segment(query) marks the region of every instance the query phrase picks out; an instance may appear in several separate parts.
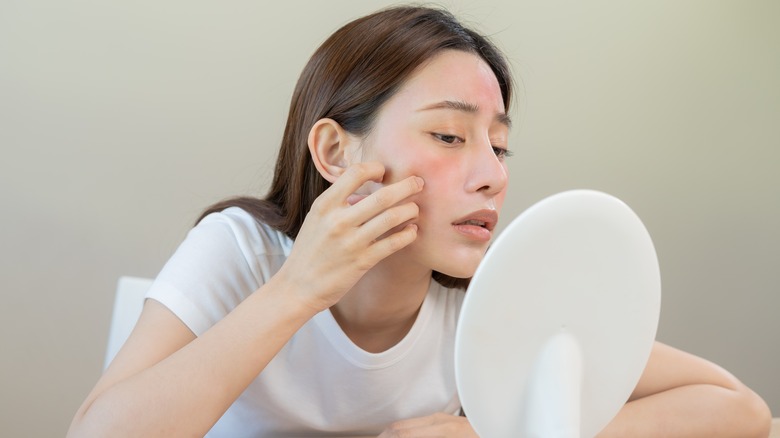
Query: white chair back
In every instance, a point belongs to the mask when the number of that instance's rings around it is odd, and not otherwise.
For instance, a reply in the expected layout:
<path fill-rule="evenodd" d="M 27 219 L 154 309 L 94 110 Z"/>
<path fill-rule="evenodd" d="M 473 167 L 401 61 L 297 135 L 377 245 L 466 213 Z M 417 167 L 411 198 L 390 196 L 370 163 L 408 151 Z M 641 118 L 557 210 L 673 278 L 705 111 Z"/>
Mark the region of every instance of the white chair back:
<path fill-rule="evenodd" d="M 115 299 L 104 365 L 104 369 L 107 368 L 132 331 L 141 313 L 146 292 L 152 284 L 153 279 L 124 276 L 119 278 Z"/>

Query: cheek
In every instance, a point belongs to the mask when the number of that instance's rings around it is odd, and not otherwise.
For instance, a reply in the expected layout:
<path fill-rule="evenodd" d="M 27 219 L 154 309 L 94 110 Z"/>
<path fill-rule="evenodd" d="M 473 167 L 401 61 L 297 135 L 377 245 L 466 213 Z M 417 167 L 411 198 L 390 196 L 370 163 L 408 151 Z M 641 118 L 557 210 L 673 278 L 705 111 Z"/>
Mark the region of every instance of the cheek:
<path fill-rule="evenodd" d="M 412 139 L 399 138 L 393 147 L 382 147 L 373 158 L 384 164 L 386 169 L 383 184 L 389 184 L 394 183 L 410 176 L 419 176 L 425 180 L 424 192 L 443 178 L 447 178 L 448 169 L 452 169 L 452 163 L 448 163 L 445 158 L 425 149 L 424 145 L 415 144 Z"/>
<path fill-rule="evenodd" d="M 453 190 L 457 183 L 457 166 L 443 157 L 423 151 L 419 148 L 399 148 L 393 153 L 386 157 L 376 157 L 387 167 L 383 185 L 394 183 L 410 176 L 420 176 L 425 182 L 422 192 L 407 199 L 416 203 L 420 209 L 418 223 L 424 226 L 440 214 L 445 213 L 445 206 L 455 204 L 455 199 L 449 199 L 457 191 Z"/>
<path fill-rule="evenodd" d="M 425 184 L 423 190 L 414 200 L 420 208 L 420 220 L 423 225 L 437 222 L 449 218 L 453 211 L 458 209 L 459 198 L 462 192 L 455 189 L 458 185 L 462 186 L 463 182 L 456 165 L 450 161 L 443 159 L 428 159 L 423 161 L 424 165 L 419 163 L 409 167 L 410 173 L 424 178 Z"/>
<path fill-rule="evenodd" d="M 457 186 L 458 170 L 454 163 L 443 158 L 428 154 L 417 152 L 416 153 L 404 154 L 399 153 L 391 158 L 392 161 L 386 164 L 389 173 L 386 177 L 385 183 L 394 182 L 401 180 L 409 176 L 419 176 L 426 182 L 421 195 L 423 199 L 444 198 L 455 192 L 451 189 Z"/>

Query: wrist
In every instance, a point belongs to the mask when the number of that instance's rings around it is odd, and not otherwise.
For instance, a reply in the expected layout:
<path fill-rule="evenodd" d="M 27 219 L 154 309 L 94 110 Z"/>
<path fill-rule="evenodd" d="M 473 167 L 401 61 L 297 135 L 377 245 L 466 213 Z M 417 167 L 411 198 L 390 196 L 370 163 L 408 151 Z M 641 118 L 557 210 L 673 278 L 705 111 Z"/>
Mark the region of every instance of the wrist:
<path fill-rule="evenodd" d="M 267 289 L 266 293 L 279 300 L 284 304 L 280 304 L 287 308 L 292 312 L 308 319 L 329 307 L 323 300 L 319 299 L 313 290 L 311 285 L 303 284 L 300 280 L 300 276 L 291 275 L 283 266 L 269 281 L 263 289 Z"/>

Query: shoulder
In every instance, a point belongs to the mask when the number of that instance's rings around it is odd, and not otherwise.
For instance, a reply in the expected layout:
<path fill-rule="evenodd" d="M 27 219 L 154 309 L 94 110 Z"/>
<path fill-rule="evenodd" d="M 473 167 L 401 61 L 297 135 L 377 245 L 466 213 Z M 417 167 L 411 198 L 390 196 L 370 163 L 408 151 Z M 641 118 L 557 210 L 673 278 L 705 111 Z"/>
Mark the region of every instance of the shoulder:
<path fill-rule="evenodd" d="M 273 276 L 283 264 L 292 245 L 292 240 L 284 234 L 257 220 L 249 213 L 239 208 L 229 208 L 222 211 L 209 214 L 190 230 L 186 237 L 163 267 L 147 293 L 147 297 L 155 299 L 167 307 L 183 321 L 197 336 L 222 318 Z"/>
<path fill-rule="evenodd" d="M 288 236 L 256 218 L 244 209 L 237 207 L 230 207 L 220 212 L 212 213 L 205 217 L 191 230 L 190 234 L 203 234 L 218 239 L 232 239 L 239 249 L 248 256 L 269 255 L 288 255 L 293 242 Z"/>

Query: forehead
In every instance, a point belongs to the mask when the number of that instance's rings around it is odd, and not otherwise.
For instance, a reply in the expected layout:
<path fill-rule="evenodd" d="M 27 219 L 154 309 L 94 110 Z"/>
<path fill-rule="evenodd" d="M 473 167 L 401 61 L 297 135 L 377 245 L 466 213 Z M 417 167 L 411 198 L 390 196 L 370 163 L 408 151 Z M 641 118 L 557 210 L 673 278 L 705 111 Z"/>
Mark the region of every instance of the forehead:
<path fill-rule="evenodd" d="M 463 51 L 453 50 L 445 50 L 417 68 L 407 80 L 396 95 L 387 102 L 390 106 L 423 107 L 435 104 L 442 101 L 463 102 L 476 106 L 480 111 L 490 115 L 504 114 L 503 100 L 500 87 L 495 75 L 488 64 L 477 55 Z"/>

